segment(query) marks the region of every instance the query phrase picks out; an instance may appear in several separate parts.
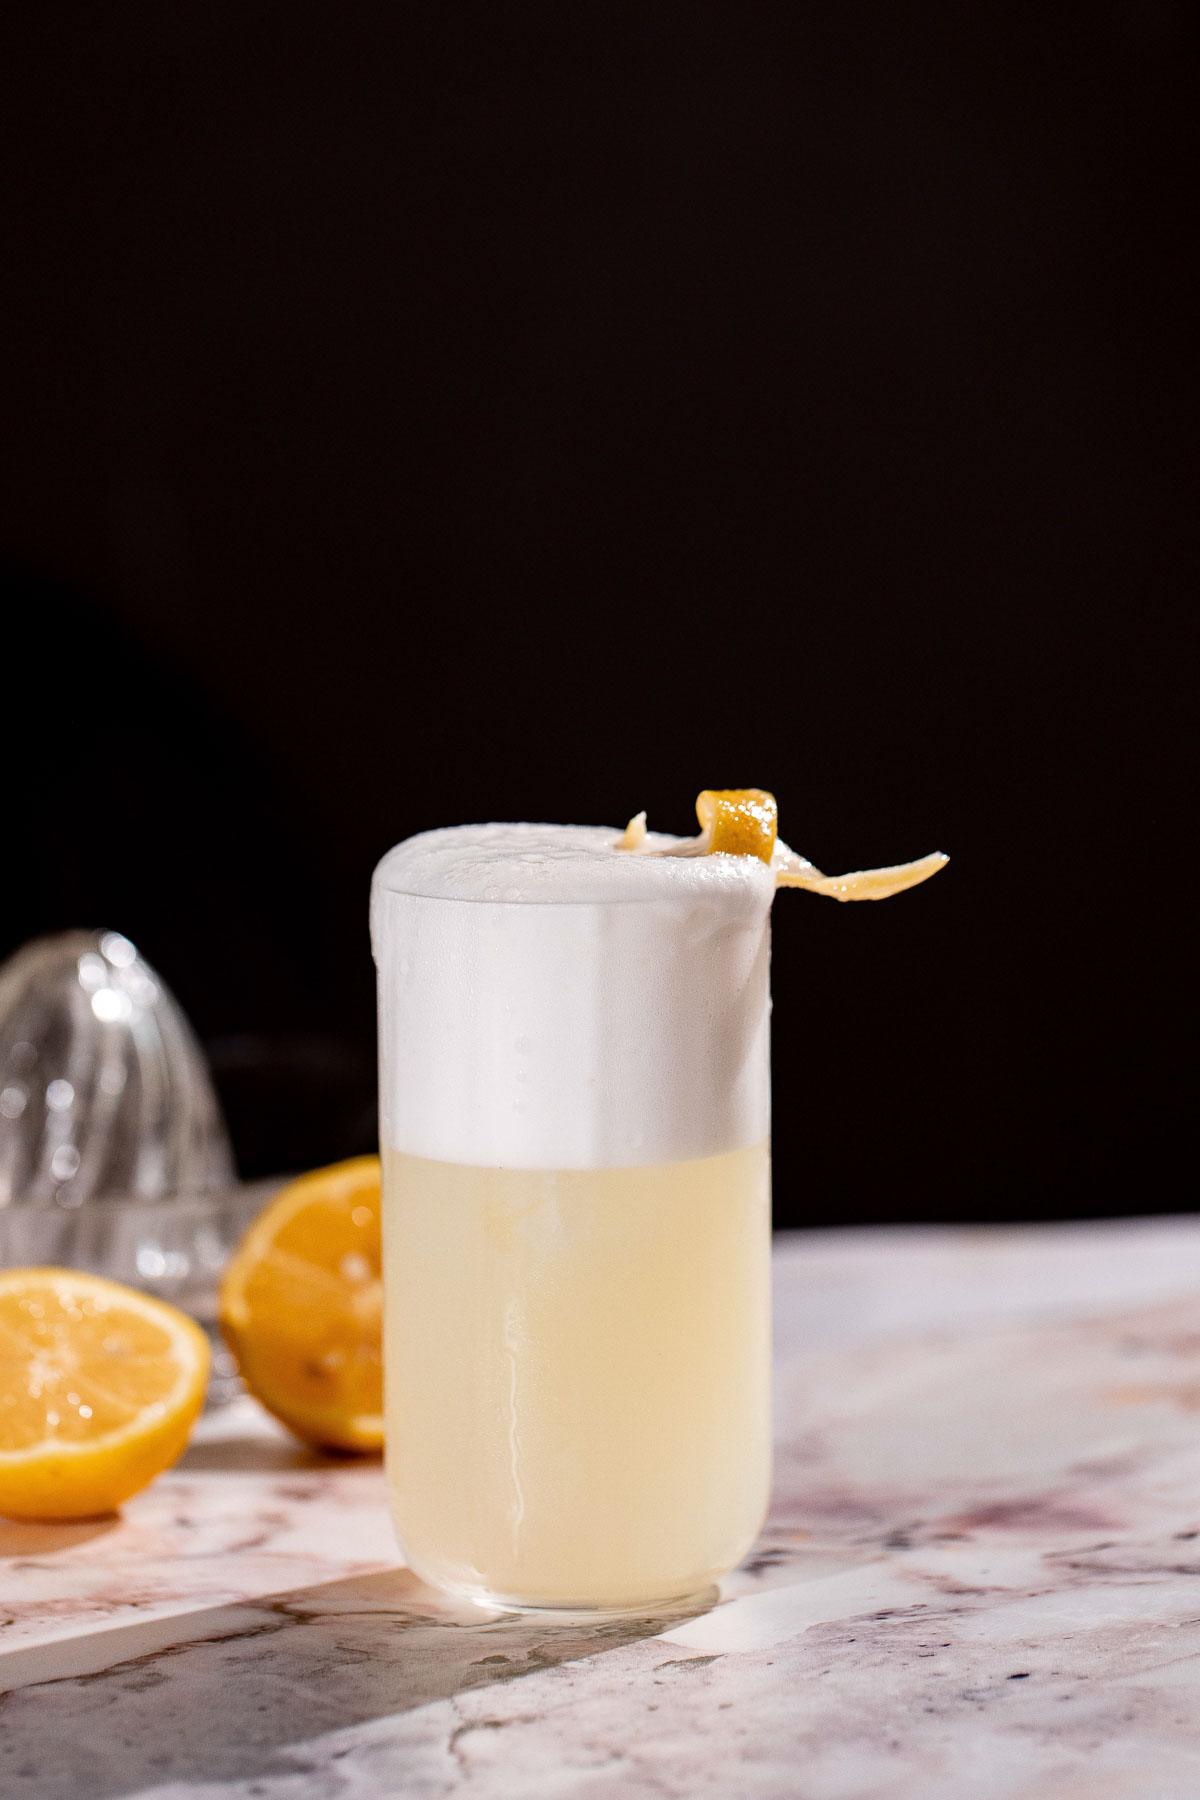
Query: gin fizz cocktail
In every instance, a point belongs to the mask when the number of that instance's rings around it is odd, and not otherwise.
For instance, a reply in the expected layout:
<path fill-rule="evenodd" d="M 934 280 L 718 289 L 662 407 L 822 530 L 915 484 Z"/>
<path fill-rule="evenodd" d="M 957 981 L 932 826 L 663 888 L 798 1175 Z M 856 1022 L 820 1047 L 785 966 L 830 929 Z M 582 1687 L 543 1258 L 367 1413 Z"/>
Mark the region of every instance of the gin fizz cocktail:
<path fill-rule="evenodd" d="M 371 921 L 380 982 L 381 1130 L 384 1177 L 385 1385 L 388 1484 L 397 1530 L 411 1566 L 437 1584 L 487 1600 L 523 1606 L 623 1608 L 690 1595 L 732 1567 L 752 1544 L 765 1514 L 770 1477 L 768 956 L 773 872 L 753 856 L 626 855 L 615 831 L 496 825 L 428 833 L 392 851 L 375 874 Z"/>

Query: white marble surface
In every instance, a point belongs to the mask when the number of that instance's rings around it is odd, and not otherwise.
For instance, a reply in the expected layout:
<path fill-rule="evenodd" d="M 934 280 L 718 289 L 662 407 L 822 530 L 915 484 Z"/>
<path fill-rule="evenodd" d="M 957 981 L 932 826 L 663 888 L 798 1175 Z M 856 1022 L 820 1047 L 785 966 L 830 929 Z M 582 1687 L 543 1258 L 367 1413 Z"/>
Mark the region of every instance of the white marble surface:
<path fill-rule="evenodd" d="M 777 1254 L 778 1467 L 774 1511 L 755 1555 L 707 1603 L 670 1615 L 591 1623 L 493 1616 L 442 1602 L 396 1564 L 377 1465 L 323 1462 L 296 1448 L 246 1401 L 209 1418 L 184 1461 L 110 1523 L 71 1527 L 0 1524 L 0 1792 L 6 1800 L 252 1800 L 361 1800 L 380 1795 L 628 1800 L 700 1795 L 829 1800 L 1195 1800 L 1200 1796 L 1200 1221 L 1001 1231 L 827 1233 L 781 1240 Z"/>

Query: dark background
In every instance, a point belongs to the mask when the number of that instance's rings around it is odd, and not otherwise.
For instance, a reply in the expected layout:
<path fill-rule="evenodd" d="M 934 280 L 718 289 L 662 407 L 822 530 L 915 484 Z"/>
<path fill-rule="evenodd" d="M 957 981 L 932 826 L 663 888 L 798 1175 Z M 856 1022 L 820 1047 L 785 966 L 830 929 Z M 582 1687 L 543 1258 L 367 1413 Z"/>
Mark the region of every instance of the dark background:
<path fill-rule="evenodd" d="M 130 934 L 173 986 L 209 1045 L 245 1175 L 330 1159 L 373 1144 L 373 977 L 365 925 L 369 873 L 391 842 L 433 824 L 497 817 L 620 823 L 644 805 L 655 827 L 688 832 L 699 787 L 761 783 L 779 794 L 784 836 L 831 871 L 949 850 L 949 871 L 883 907 L 782 896 L 775 939 L 777 1216 L 784 1223 L 1161 1211 L 1193 1203 L 1169 1173 L 1191 1146 L 1182 945 L 1194 810 L 1184 811 L 1189 595 L 1196 97 L 1193 13 L 1173 0 L 1076 5 L 277 6 L 159 2 L 10 9 L 0 27 L 6 210 L 0 330 L 0 549 L 5 567 L 2 953 L 44 930 L 99 922 Z"/>

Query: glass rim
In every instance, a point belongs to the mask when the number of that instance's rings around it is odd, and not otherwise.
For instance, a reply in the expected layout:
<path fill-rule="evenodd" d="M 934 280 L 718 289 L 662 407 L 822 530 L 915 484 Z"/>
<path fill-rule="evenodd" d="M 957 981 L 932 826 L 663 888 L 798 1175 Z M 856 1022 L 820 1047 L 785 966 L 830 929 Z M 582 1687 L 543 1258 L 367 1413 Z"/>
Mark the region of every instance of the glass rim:
<path fill-rule="evenodd" d="M 373 898 L 384 896 L 460 906 L 484 906 L 520 909 L 559 910 L 573 908 L 594 908 L 665 906 L 673 907 L 680 903 L 667 894 L 632 896 L 609 896 L 591 899 L 505 899 L 468 895 L 431 894 L 382 884 L 374 891 Z M 719 898 L 734 894 L 739 897 L 752 892 L 748 884 L 743 888 L 721 890 L 720 896 L 708 897 L 691 892 L 687 897 L 687 906 L 719 904 Z M 768 902 L 766 918 L 770 918 L 771 906 Z"/>

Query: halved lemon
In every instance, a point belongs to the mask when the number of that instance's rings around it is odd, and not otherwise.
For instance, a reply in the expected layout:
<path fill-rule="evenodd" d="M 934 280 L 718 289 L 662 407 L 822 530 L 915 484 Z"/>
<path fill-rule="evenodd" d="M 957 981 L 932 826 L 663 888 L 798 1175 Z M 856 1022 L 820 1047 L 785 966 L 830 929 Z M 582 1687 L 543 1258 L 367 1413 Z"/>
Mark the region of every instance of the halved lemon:
<path fill-rule="evenodd" d="M 25 1268 L 0 1272 L 0 1514 L 22 1519 L 75 1519 L 111 1512 L 179 1457 L 203 1403 L 209 1365 L 209 1346 L 202 1329 L 177 1309 L 118 1283 L 88 1273 L 55 1268 Z"/>
<path fill-rule="evenodd" d="M 317 1446 L 360 1451 L 379 1450 L 383 1440 L 381 1323 L 382 1305 L 379 1157 L 370 1155 L 318 1170 L 287 1185 L 265 1208 L 243 1238 L 225 1274 L 220 1291 L 220 1323 L 246 1384 L 264 1406 L 301 1438 Z"/>

